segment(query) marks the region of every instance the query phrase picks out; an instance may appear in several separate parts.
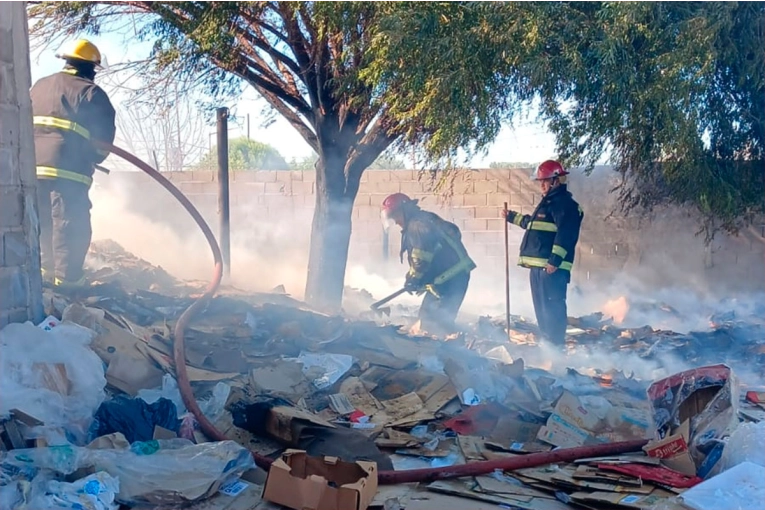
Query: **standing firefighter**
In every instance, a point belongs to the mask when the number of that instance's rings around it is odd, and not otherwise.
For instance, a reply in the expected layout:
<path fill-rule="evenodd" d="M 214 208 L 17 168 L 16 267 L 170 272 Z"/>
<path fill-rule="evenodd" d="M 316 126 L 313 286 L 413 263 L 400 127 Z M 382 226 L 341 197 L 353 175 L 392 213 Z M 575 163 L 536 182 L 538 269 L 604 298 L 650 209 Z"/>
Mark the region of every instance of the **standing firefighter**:
<path fill-rule="evenodd" d="M 567 323 L 567 313 L 566 296 L 583 216 L 583 211 L 567 189 L 566 180 L 568 173 L 558 161 L 547 160 L 538 166 L 535 178 L 540 184 L 543 197 L 532 215 L 522 215 L 514 211 L 504 211 L 505 220 L 526 230 L 520 249 L 519 265 L 530 269 L 530 282 L 534 308 L 540 330 L 546 339 L 559 346 L 565 346 L 565 334 Z"/>
<path fill-rule="evenodd" d="M 85 40 L 78 40 L 65 47 L 57 56 L 66 62 L 62 71 L 39 80 L 31 89 L 33 110 L 41 236 L 40 240 L 43 278 L 57 286 L 74 287 L 84 284 L 83 265 L 92 237 L 89 193 L 95 166 L 104 161 L 108 154 L 97 150 L 92 143 L 94 139 L 113 144 L 115 133 L 115 111 L 106 93 L 94 83 L 96 69 L 101 69 L 101 55 L 96 46 Z"/>
<path fill-rule="evenodd" d="M 397 193 L 387 197 L 382 204 L 382 217 L 386 226 L 393 222 L 402 228 L 402 236 L 400 257 L 403 263 L 404 252 L 407 254 L 410 269 L 406 276 L 405 289 L 411 293 L 425 294 L 420 310 L 419 315 L 423 328 L 430 333 L 444 335 L 455 331 L 455 320 L 468 288 L 470 273 L 476 266 L 467 253 L 461 239 L 461 234 L 457 226 L 433 213 L 422 210 L 413 199 L 404 194 Z"/>

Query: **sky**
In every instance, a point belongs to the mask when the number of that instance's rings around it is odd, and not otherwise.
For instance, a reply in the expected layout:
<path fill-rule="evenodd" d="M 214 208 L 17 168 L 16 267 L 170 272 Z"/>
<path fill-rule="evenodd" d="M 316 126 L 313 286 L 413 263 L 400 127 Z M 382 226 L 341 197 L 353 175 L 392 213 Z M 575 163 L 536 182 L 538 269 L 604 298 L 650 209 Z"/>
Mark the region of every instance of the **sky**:
<path fill-rule="evenodd" d="M 229 137 L 246 136 L 246 117 L 250 117 L 250 138 L 269 144 L 276 148 L 288 161 L 293 158 L 300 159 L 312 155 L 312 151 L 295 129 L 278 115 L 275 122 L 264 127 L 265 119 L 262 114 L 264 102 L 251 87 L 245 87 L 242 97 L 228 106 L 235 119 L 229 124 Z M 467 165 L 473 168 L 484 168 L 494 161 L 520 161 L 536 163 L 555 156 L 553 135 L 541 124 L 532 120 L 522 119 L 513 127 L 505 126 L 485 154 L 474 157 Z M 99 36 L 84 36 L 98 46 L 110 66 L 142 59 L 149 54 L 151 43 L 128 40 L 129 34 L 114 32 L 104 32 Z M 32 38 L 31 71 L 33 83 L 43 77 L 58 71 L 63 62 L 55 57 L 56 48 L 35 48 L 35 42 Z M 118 117 L 125 114 L 124 102 L 126 94 L 104 86 L 116 108 Z M 209 143 L 214 143 L 214 118 L 207 125 Z M 117 132 L 117 144 L 125 139 L 125 133 Z M 409 167 L 412 163 L 410 157 L 402 156 Z M 146 157 L 145 153 L 138 156 Z"/>

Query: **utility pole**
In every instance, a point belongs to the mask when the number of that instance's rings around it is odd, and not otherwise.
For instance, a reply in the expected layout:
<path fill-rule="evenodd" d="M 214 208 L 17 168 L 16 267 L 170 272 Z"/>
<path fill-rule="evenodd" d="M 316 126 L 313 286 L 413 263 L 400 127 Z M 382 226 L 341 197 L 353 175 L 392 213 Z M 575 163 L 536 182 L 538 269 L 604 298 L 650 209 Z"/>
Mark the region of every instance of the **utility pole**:
<path fill-rule="evenodd" d="M 246 130 L 247 135 L 247 139 L 250 140 L 250 115 L 249 112 L 246 116 L 246 126 L 247 132 Z"/>
<path fill-rule="evenodd" d="M 224 276 L 230 276 L 230 211 L 229 188 L 229 167 L 228 144 L 228 108 L 221 107 L 216 109 L 217 123 L 217 147 L 218 169 L 218 184 L 219 188 L 218 199 L 218 208 L 220 224 L 219 233 L 219 241 L 223 262 Z"/>

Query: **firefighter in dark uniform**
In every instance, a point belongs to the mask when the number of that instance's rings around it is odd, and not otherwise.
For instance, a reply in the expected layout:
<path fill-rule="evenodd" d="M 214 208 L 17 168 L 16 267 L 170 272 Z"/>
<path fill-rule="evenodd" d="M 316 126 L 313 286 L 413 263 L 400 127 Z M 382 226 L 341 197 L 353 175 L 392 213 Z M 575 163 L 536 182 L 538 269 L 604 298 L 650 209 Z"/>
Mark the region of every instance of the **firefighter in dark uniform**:
<path fill-rule="evenodd" d="M 422 328 L 432 334 L 445 335 L 455 332 L 455 320 L 466 294 L 470 278 L 470 272 L 477 267 L 469 256 L 462 242 L 459 228 L 435 214 L 421 209 L 414 200 L 402 193 L 397 193 L 387 197 L 382 204 L 382 216 L 386 226 L 393 222 L 402 228 L 402 236 L 400 257 L 402 262 L 405 252 L 411 269 L 406 276 L 405 289 L 411 293 L 425 294 L 419 313 Z"/>
<path fill-rule="evenodd" d="M 66 61 L 62 71 L 39 80 L 31 89 L 35 139 L 36 169 L 38 180 L 38 204 L 40 216 L 40 231 L 41 263 L 44 280 L 57 286 L 77 288 L 85 283 L 83 265 L 92 237 L 89 193 L 95 166 L 104 161 L 108 154 L 97 150 L 91 140 L 113 143 L 115 135 L 115 111 L 106 93 L 94 81 L 97 69 L 101 69 L 101 54 L 95 45 L 85 40 L 76 40 L 56 55 Z"/>
<path fill-rule="evenodd" d="M 547 340 L 564 348 L 567 323 L 566 296 L 584 212 L 567 189 L 566 180 L 568 173 L 558 161 L 549 160 L 540 164 L 536 171 L 535 179 L 540 182 L 543 197 L 531 215 L 522 215 L 514 211 L 503 211 L 507 221 L 526 230 L 520 249 L 519 265 L 530 269 L 530 281 L 533 303 L 538 324 L 542 334 Z"/>

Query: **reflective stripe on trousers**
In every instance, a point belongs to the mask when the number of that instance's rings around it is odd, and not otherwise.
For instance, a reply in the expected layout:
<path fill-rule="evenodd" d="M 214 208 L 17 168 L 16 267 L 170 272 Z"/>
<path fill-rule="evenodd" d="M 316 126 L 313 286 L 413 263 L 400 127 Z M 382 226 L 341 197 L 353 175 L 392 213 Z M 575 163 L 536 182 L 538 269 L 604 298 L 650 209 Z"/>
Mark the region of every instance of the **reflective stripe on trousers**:
<path fill-rule="evenodd" d="M 525 267 L 534 267 L 543 268 L 547 266 L 548 262 L 546 259 L 534 257 L 524 256 L 520 256 L 518 261 L 518 265 Z M 571 271 L 573 264 L 567 261 L 564 261 L 560 263 L 559 269 Z"/>

